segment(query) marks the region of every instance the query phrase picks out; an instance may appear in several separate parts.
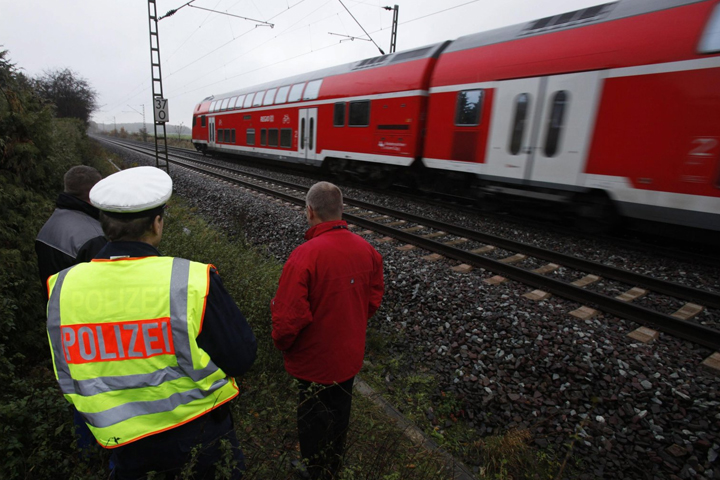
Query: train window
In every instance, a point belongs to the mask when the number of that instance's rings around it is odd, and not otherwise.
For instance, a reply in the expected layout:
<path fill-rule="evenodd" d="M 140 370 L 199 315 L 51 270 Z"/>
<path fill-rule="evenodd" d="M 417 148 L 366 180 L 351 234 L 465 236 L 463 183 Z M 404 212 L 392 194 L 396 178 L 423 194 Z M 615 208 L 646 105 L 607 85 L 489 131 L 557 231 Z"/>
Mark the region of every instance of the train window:
<path fill-rule="evenodd" d="M 278 129 L 269 129 L 268 134 L 268 146 L 278 147 L 278 137 L 279 133 Z"/>
<path fill-rule="evenodd" d="M 230 143 L 231 136 L 230 133 L 230 129 L 225 129 L 224 132 L 224 142 L 226 143 Z"/>
<path fill-rule="evenodd" d="M 301 121 L 300 134 L 300 149 L 303 150 L 305 149 L 305 137 L 306 123 L 306 119 L 302 117 Z"/>
<path fill-rule="evenodd" d="M 288 102 L 295 102 L 300 100 L 301 99 L 303 88 L 304 90 L 305 83 L 301 83 L 293 85 L 290 91 L 288 99 Z"/>
<path fill-rule="evenodd" d="M 308 144 L 308 148 L 309 150 L 313 150 L 314 132 L 314 124 L 315 120 L 312 116 L 309 120 L 309 129 Z"/>
<path fill-rule="evenodd" d="M 249 108 L 251 107 L 253 102 L 253 98 L 254 94 L 252 93 L 246 96 L 243 106 L 243 108 Z"/>
<path fill-rule="evenodd" d="M 547 135 L 545 143 L 544 152 L 546 157 L 553 157 L 557 155 L 560 136 L 562 130 L 565 110 L 569 102 L 569 96 L 568 91 L 556 91 L 553 96 L 551 109 L 549 113 Z"/>
<path fill-rule="evenodd" d="M 236 131 L 237 130 L 233 129 L 231 131 L 231 143 L 234 144 L 236 143 Z"/>
<path fill-rule="evenodd" d="M 322 83 L 322 79 L 318 80 L 312 81 L 308 83 L 302 98 L 305 100 L 312 100 L 317 99 L 319 95 L 319 91 Z"/>
<path fill-rule="evenodd" d="M 460 126 L 475 126 L 479 124 L 480 120 L 480 115 L 482 110 L 484 95 L 484 90 L 480 89 L 473 90 L 466 90 L 458 92 L 455 119 L 455 125 Z"/>
<path fill-rule="evenodd" d="M 201 119 L 201 125 L 202 127 L 206 127 L 206 116 L 204 115 L 200 117 Z"/>
<path fill-rule="evenodd" d="M 370 101 L 356 101 L 350 102 L 349 109 L 349 113 L 348 126 L 368 126 L 370 117 Z"/>
<path fill-rule="evenodd" d="M 241 108 L 243 107 L 243 103 L 245 99 L 245 95 L 239 95 L 236 102 L 234 108 Z"/>
<path fill-rule="evenodd" d="M 192 125 L 193 128 L 196 127 L 197 121 L 197 117 L 193 116 Z"/>
<path fill-rule="evenodd" d="M 339 102 L 334 104 L 334 126 L 341 127 L 345 126 L 345 102 Z"/>
<path fill-rule="evenodd" d="M 210 112 L 216 111 L 215 110 L 215 106 L 217 102 L 218 101 L 213 101 L 210 106 L 209 111 Z"/>
<path fill-rule="evenodd" d="M 262 146 L 266 146 L 267 142 L 267 130 L 265 129 L 261 129 L 261 133 L 260 144 Z"/>
<path fill-rule="evenodd" d="M 247 129 L 246 132 L 246 141 L 247 145 L 254 145 L 255 143 L 255 129 Z"/>
<path fill-rule="evenodd" d="M 222 110 L 226 110 L 230 99 L 228 98 L 227 98 L 223 100 L 220 109 Z"/>
<path fill-rule="evenodd" d="M 275 94 L 277 90 L 276 88 L 272 88 L 274 89 L 270 89 L 266 92 L 265 97 L 263 102 L 263 106 L 272 105 L 274 100 Z"/>
<path fill-rule="evenodd" d="M 514 117 L 512 125 L 511 137 L 509 146 L 509 150 L 512 155 L 518 155 L 521 150 L 524 132 L 527 118 L 528 108 L 530 97 L 528 93 L 522 93 L 517 96 L 515 100 L 515 108 Z"/>
<path fill-rule="evenodd" d="M 284 103 L 287 101 L 288 94 L 290 89 L 290 86 L 284 86 L 279 89 L 275 99 L 275 104 L 279 104 Z"/>
<path fill-rule="evenodd" d="M 716 5 L 712 14 L 706 26 L 701 39 L 699 49 L 700 53 L 704 53 L 704 54 L 720 52 L 720 5 Z"/>
<path fill-rule="evenodd" d="M 253 108 L 254 107 L 263 105 L 262 104 L 262 102 L 265 92 L 263 91 L 264 92 L 260 92 L 256 93 L 255 97 L 252 103 Z"/>
<path fill-rule="evenodd" d="M 292 129 L 281 129 L 280 134 L 280 146 L 283 148 L 291 148 L 292 144 Z"/>
<path fill-rule="evenodd" d="M 227 109 L 232 109 L 234 108 L 238 97 L 236 95 L 235 97 L 231 97 L 229 102 L 227 106 Z"/>

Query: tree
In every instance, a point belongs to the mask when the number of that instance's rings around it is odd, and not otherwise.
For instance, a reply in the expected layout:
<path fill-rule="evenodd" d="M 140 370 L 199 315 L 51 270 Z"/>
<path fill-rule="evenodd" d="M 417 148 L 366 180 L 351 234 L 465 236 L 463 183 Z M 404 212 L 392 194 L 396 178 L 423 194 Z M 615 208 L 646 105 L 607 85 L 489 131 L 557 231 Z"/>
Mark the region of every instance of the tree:
<path fill-rule="evenodd" d="M 88 81 L 69 69 L 47 71 L 42 75 L 34 80 L 35 89 L 41 98 L 55 105 L 57 118 L 76 118 L 88 124 L 91 113 L 95 110 L 97 94 L 95 90 L 91 88 Z"/>

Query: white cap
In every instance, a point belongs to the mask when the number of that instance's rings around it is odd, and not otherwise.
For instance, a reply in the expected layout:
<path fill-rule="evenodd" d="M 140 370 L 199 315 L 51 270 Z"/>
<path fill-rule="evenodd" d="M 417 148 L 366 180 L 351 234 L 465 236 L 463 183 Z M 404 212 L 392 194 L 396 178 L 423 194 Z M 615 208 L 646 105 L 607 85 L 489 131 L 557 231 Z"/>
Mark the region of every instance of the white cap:
<path fill-rule="evenodd" d="M 134 213 L 146 211 L 164 205 L 171 196 L 172 192 L 172 178 L 164 171 L 155 167 L 136 167 L 117 172 L 101 180 L 93 186 L 89 194 L 91 204 L 102 211 L 120 213 Z"/>

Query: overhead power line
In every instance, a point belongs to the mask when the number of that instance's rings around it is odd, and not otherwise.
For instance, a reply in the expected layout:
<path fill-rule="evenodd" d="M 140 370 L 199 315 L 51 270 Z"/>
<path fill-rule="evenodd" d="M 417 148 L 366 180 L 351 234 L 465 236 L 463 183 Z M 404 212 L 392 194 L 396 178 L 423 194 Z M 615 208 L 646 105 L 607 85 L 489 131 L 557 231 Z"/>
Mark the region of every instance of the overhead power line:
<path fill-rule="evenodd" d="M 224 12 L 214 10 L 202 7 L 192 5 L 188 5 L 192 8 L 208 11 L 237 18 L 255 22 L 261 24 L 255 26 L 269 26 L 274 29 L 274 24 L 259 20 L 249 18 Z"/>
<path fill-rule="evenodd" d="M 385 55 L 385 52 L 381 49 L 364 28 L 354 16 L 341 0 L 338 0 L 340 3 L 351 16 L 360 27 L 366 35 L 378 49 L 382 55 Z"/>

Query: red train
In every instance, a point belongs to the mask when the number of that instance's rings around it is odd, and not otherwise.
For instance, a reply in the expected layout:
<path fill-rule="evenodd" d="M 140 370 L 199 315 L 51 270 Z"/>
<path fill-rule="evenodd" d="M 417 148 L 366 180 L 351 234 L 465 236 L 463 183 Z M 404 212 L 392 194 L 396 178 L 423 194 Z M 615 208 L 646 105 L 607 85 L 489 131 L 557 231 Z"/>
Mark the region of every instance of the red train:
<path fill-rule="evenodd" d="M 373 182 L 388 183 L 403 169 L 421 181 L 450 185 L 454 189 L 470 189 L 477 195 L 532 199 L 564 205 L 585 219 L 602 222 L 621 216 L 720 231 L 720 0 L 621 0 L 412 50 L 381 56 L 210 97 L 197 104 L 193 117 L 193 142 L 198 150 L 224 152 L 315 165 Z"/>

